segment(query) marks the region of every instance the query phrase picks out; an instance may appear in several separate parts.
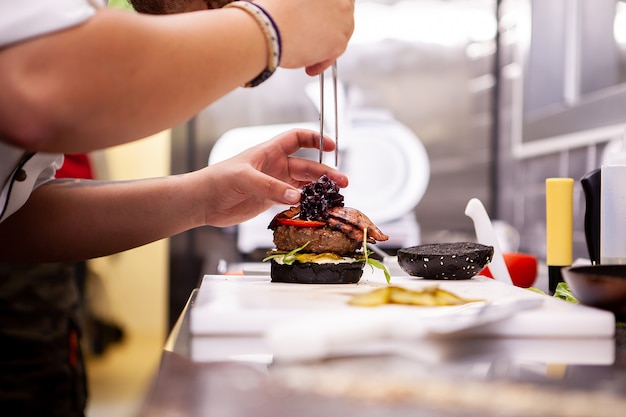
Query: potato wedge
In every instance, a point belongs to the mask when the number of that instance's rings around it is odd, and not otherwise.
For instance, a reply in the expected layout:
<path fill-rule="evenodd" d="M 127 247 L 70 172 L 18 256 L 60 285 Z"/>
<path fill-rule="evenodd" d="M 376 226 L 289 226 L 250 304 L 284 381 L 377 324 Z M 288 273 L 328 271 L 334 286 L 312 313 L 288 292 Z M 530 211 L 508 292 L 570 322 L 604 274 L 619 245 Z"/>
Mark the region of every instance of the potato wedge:
<path fill-rule="evenodd" d="M 350 305 L 356 306 L 371 307 L 388 304 L 395 304 L 419 306 L 430 306 L 428 307 L 458 305 L 476 301 L 462 298 L 448 291 L 442 289 L 437 286 L 428 287 L 421 290 L 412 290 L 396 286 L 388 286 L 386 287 L 378 288 L 368 292 L 355 295 L 349 302 Z"/>

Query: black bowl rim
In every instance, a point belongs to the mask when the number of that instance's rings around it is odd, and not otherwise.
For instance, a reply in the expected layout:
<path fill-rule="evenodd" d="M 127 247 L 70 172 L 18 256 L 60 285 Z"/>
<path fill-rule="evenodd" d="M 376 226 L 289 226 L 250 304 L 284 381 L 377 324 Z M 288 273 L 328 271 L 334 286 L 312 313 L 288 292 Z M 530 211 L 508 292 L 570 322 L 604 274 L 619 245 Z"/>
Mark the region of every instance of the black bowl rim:
<path fill-rule="evenodd" d="M 574 295 L 581 304 L 599 308 L 613 312 L 618 319 L 626 319 L 626 265 L 608 264 L 597 265 L 587 265 L 567 267 L 562 268 L 563 276 L 565 281 Z M 612 275 L 606 272 L 616 272 L 621 271 L 622 275 Z"/>
<path fill-rule="evenodd" d="M 598 264 L 596 265 L 583 265 L 564 267 L 565 273 L 570 273 L 578 275 L 584 275 L 588 277 L 601 277 L 609 279 L 622 280 L 626 280 L 626 264 Z"/>

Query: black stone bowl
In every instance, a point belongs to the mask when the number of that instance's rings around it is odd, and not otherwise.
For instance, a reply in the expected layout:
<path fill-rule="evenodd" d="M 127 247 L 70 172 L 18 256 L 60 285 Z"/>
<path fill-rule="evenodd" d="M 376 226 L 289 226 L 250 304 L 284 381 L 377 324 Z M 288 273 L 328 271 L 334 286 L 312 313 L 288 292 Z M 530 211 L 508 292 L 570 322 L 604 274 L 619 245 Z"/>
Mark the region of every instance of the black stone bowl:
<path fill-rule="evenodd" d="M 270 273 L 272 282 L 311 284 L 349 284 L 358 282 L 363 274 L 364 262 L 342 263 L 324 263 L 320 264 L 316 263 L 300 263 L 296 262 L 291 265 L 280 264 L 272 259 Z"/>
<path fill-rule="evenodd" d="M 456 242 L 452 243 L 425 244 L 412 247 L 399 249 L 397 253 L 399 266 L 411 276 L 422 277 L 426 279 L 449 280 L 460 280 L 469 279 L 478 273 L 492 260 L 494 247 L 471 242 Z"/>
<path fill-rule="evenodd" d="M 626 321 L 626 265 L 608 264 L 598 264 L 600 265 L 576 266 L 562 268 L 563 278 L 578 301 L 583 304 L 599 308 L 613 312 L 619 321 Z"/>

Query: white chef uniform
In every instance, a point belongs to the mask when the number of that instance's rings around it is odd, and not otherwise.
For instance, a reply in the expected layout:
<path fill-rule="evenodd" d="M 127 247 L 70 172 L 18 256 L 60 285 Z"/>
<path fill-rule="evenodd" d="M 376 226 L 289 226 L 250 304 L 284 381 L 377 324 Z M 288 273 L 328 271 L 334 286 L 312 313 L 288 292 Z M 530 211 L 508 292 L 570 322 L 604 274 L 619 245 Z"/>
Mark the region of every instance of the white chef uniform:
<path fill-rule="evenodd" d="M 103 6 L 106 2 L 102 0 L 26 0 L 22 1 L 8 0 L 0 0 L 0 48 L 38 36 L 81 24 L 94 15 L 97 7 Z M 0 142 L 0 222 L 7 218 L 21 207 L 27 200 L 34 189 L 52 179 L 57 169 L 62 165 L 63 159 L 62 154 L 39 153 L 29 154 L 22 150 Z"/>

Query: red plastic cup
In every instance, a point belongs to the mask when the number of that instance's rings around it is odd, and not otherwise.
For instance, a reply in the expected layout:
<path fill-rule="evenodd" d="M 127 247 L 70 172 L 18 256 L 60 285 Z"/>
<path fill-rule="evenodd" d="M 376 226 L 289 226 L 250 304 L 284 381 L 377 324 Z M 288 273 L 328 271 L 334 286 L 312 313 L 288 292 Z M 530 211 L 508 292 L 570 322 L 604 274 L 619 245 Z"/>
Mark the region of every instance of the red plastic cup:
<path fill-rule="evenodd" d="M 534 255 L 523 253 L 504 253 L 503 256 L 513 284 L 519 287 L 526 288 L 531 287 L 534 283 L 538 274 L 538 263 L 537 259 Z M 481 275 L 493 278 L 488 264 L 481 272 Z"/>

